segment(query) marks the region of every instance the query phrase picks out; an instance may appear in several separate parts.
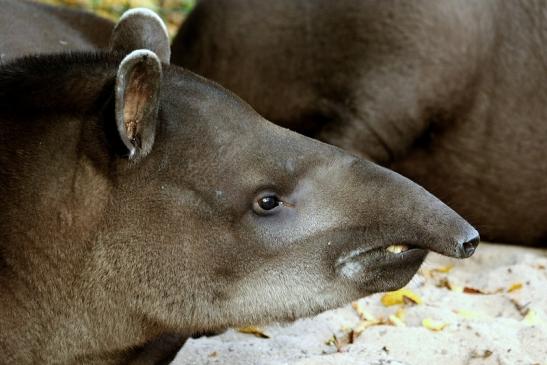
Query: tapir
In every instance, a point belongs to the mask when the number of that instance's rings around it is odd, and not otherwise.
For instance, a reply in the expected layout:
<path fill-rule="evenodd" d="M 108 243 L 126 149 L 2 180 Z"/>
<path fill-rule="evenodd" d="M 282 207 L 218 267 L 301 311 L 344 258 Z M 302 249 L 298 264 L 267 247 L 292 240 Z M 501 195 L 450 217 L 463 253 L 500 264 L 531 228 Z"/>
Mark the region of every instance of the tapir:
<path fill-rule="evenodd" d="M 134 10 L 124 14 L 113 30 L 108 47 L 103 50 L 39 52 L 53 39 L 60 18 L 48 17 L 51 8 L 28 5 L 37 18 L 17 19 L 1 32 L 3 53 L 9 61 L 0 64 L 0 307 L 0 364 L 103 364 L 158 363 L 168 359 L 163 351 L 142 360 L 144 347 L 160 335 L 174 333 L 186 336 L 199 332 L 221 330 L 227 327 L 295 319 L 340 305 L 370 293 L 400 288 L 414 275 L 429 250 L 457 258 L 470 257 L 478 243 L 478 233 L 468 222 L 423 188 L 396 173 L 332 146 L 269 123 L 237 96 L 210 81 L 169 63 L 169 42 L 161 19 L 150 11 Z M 14 10 L 22 3 L 3 0 L 2 11 Z M 22 59 L 9 56 L 22 50 L 28 50 Z M 27 33 L 17 31 L 16 24 L 24 24 Z M 81 47 L 93 47 L 88 40 Z"/>
<path fill-rule="evenodd" d="M 547 1 L 461 0 L 376 1 L 372 0 L 275 0 L 201 0 L 184 23 L 172 44 L 173 62 L 220 83 L 250 103 L 258 112 L 277 124 L 340 147 L 356 155 L 389 167 L 425 187 L 475 225 L 485 239 L 518 244 L 547 245 Z"/>
<path fill-rule="evenodd" d="M 64 7 L 57 7 L 25 0 L 18 1 L 12 0 L 0 0 L 0 24 L 3 34 L 0 38 L 0 60 L 5 62 L 17 57 L 28 55 L 30 50 L 35 54 L 50 53 L 68 51 L 77 49 L 82 50 L 92 51 L 98 48 L 107 49 L 114 24 L 111 20 L 90 13 Z M 33 48 L 28 48 L 30 43 Z"/>

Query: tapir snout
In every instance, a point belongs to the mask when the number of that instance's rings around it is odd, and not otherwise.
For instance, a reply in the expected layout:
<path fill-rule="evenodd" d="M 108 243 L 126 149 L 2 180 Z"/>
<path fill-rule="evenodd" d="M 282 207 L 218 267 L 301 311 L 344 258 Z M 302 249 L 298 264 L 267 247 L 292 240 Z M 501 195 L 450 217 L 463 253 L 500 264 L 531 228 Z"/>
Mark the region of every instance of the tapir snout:
<path fill-rule="evenodd" d="M 348 190 L 356 188 L 361 180 L 362 190 L 361 194 L 353 194 L 351 198 L 337 197 L 334 191 L 330 195 L 343 202 L 346 207 L 352 207 L 351 216 L 358 217 L 361 227 L 350 234 L 350 239 L 341 235 L 330 237 L 331 247 L 333 242 L 343 242 L 333 255 L 335 272 L 340 276 L 351 281 L 364 292 L 369 293 L 396 289 L 406 284 L 420 266 L 428 251 L 432 251 L 455 258 L 467 258 L 473 254 L 480 240 L 478 232 L 459 215 L 424 189 L 403 177 L 383 168 L 365 161 L 355 160 L 348 167 L 350 177 L 343 178 Z"/>
<path fill-rule="evenodd" d="M 457 258 L 465 258 L 472 255 L 479 241 L 479 233 L 458 214 L 424 189 L 398 174 L 374 164 L 334 151 L 331 158 L 327 157 L 313 168 L 307 170 L 292 194 L 287 199 L 293 207 L 287 218 L 295 246 L 311 240 L 315 246 L 308 249 L 323 252 L 322 263 L 326 272 L 332 267 L 340 280 L 348 280 L 356 286 L 361 295 L 398 288 L 406 284 L 414 274 L 429 251 Z M 312 233 L 310 237 L 305 237 L 311 229 Z M 292 241 L 288 234 L 284 239 Z"/>

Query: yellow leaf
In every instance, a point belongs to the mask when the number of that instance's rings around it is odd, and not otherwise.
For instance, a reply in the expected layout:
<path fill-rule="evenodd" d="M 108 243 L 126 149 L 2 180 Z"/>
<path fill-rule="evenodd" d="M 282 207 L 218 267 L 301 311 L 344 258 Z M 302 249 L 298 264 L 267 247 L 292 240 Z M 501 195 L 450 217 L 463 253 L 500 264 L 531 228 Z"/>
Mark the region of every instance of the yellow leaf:
<path fill-rule="evenodd" d="M 419 273 L 425 277 L 429 279 L 429 278 L 433 278 L 437 275 L 434 275 L 438 273 L 445 274 L 451 272 L 454 267 L 454 265 L 450 264 L 449 265 L 437 267 L 436 268 L 426 269 L 423 268 L 419 270 Z"/>
<path fill-rule="evenodd" d="M 403 307 L 400 307 L 395 314 L 396 317 L 402 321 L 404 321 L 406 317 L 406 313 Z"/>
<path fill-rule="evenodd" d="M 391 324 L 398 327 L 406 327 L 406 324 L 399 318 L 395 315 L 390 315 L 388 318 L 388 319 L 390 323 Z"/>
<path fill-rule="evenodd" d="M 351 303 L 354 310 L 355 310 L 360 317 L 362 319 L 366 321 L 374 321 L 376 320 L 375 316 L 365 309 L 363 307 L 359 301 L 355 301 Z"/>
<path fill-rule="evenodd" d="M 459 309 L 454 312 L 456 313 L 460 316 L 467 319 L 474 319 L 482 317 L 482 316 L 480 313 L 465 309 Z"/>
<path fill-rule="evenodd" d="M 377 320 L 373 320 L 375 321 L 361 321 L 353 330 L 353 331 L 357 336 L 361 334 L 363 331 L 370 327 L 380 324 L 381 322 Z"/>
<path fill-rule="evenodd" d="M 353 329 L 349 326 L 344 324 L 340 327 L 340 331 L 343 333 L 348 333 L 352 331 Z"/>
<path fill-rule="evenodd" d="M 448 273 L 452 270 L 454 266 L 452 265 L 445 265 L 447 266 L 436 267 L 438 268 L 434 268 L 430 271 L 436 272 L 443 273 Z"/>
<path fill-rule="evenodd" d="M 415 304 L 420 304 L 423 302 L 420 296 L 408 289 L 402 289 L 395 291 L 384 294 L 381 301 L 384 306 L 390 306 L 400 304 L 407 304 L 409 301 Z"/>
<path fill-rule="evenodd" d="M 440 331 L 444 329 L 447 325 L 446 323 L 438 321 L 436 321 L 430 318 L 424 318 L 422 322 L 422 326 L 432 331 Z"/>
<path fill-rule="evenodd" d="M 242 327 L 237 329 L 239 332 L 247 334 L 251 334 L 257 337 L 262 338 L 270 338 L 270 336 L 264 333 L 262 329 L 258 327 L 254 326 L 245 326 L 247 327 Z"/>
<path fill-rule="evenodd" d="M 515 283 L 510 286 L 507 291 L 509 292 L 513 292 L 522 289 L 523 285 L 523 284 L 519 282 L 520 283 Z"/>

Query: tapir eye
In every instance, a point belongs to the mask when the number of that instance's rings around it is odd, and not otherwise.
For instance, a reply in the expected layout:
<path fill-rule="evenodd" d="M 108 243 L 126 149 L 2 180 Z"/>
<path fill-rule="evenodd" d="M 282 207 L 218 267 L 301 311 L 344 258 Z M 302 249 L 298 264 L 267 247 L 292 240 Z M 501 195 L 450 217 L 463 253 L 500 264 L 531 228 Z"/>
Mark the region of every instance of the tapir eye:
<path fill-rule="evenodd" d="M 268 196 L 262 198 L 258 201 L 259 207 L 264 210 L 269 210 L 273 209 L 279 205 L 279 200 L 274 196 Z"/>
<path fill-rule="evenodd" d="M 258 198 L 253 205 L 253 208 L 256 213 L 262 215 L 271 214 L 278 206 L 282 205 L 282 201 L 274 194 L 267 194 L 259 197 Z"/>

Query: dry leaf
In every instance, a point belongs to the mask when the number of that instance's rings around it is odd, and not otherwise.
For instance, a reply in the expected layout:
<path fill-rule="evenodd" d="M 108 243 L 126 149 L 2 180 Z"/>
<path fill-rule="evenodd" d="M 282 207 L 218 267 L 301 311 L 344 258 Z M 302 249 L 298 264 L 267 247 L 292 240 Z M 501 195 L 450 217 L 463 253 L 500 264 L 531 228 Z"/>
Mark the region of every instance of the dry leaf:
<path fill-rule="evenodd" d="M 376 319 L 374 315 L 373 315 L 365 309 L 363 307 L 358 301 L 355 301 L 351 303 L 354 310 L 355 310 L 362 320 L 369 321 L 375 321 Z"/>
<path fill-rule="evenodd" d="M 463 293 L 470 294 L 488 294 L 478 289 L 470 287 L 464 287 L 463 289 Z"/>
<path fill-rule="evenodd" d="M 420 304 L 423 302 L 420 296 L 408 289 L 402 289 L 384 294 L 381 300 L 382 304 L 386 307 L 399 304 Z"/>
<path fill-rule="evenodd" d="M 440 321 L 436 321 L 430 318 L 424 318 L 422 322 L 422 326 L 432 331 L 440 331 L 444 329 L 447 325 L 446 323 Z"/>
<path fill-rule="evenodd" d="M 462 293 L 464 289 L 462 286 L 459 286 L 449 281 L 448 279 L 444 278 L 436 285 L 439 287 L 443 287 L 448 289 L 454 292 L 457 292 Z"/>
<path fill-rule="evenodd" d="M 398 327 L 406 327 L 406 324 L 399 318 L 395 315 L 390 315 L 388 318 L 390 324 L 391 324 Z"/>
<path fill-rule="evenodd" d="M 507 291 L 508 292 L 513 292 L 522 289 L 523 285 L 523 284 L 519 282 L 520 283 L 515 283 L 510 286 Z"/>
<path fill-rule="evenodd" d="M 411 305 L 418 304 L 416 300 L 412 298 L 405 295 L 403 295 L 402 300 L 403 298 L 403 303 L 407 305 Z"/>
<path fill-rule="evenodd" d="M 470 358 L 473 359 L 486 359 L 493 355 L 493 351 L 489 350 L 480 351 L 478 350 L 475 350 L 469 355 L 471 355 Z M 539 365 L 538 363 L 537 365 Z"/>
<path fill-rule="evenodd" d="M 511 302 L 523 317 L 524 316 L 528 313 L 529 308 L 528 307 L 530 303 L 522 304 L 515 300 L 511 298 L 510 300 Z"/>
<path fill-rule="evenodd" d="M 407 326 L 404 322 L 406 315 L 404 308 L 402 306 L 397 309 L 396 313 L 391 315 L 386 318 L 376 318 L 370 315 L 368 317 L 374 319 L 365 320 L 361 320 L 357 326 L 353 330 L 350 338 L 352 339 L 357 337 L 368 328 L 377 325 L 389 325 L 401 327 Z"/>
<path fill-rule="evenodd" d="M 349 344 L 353 344 L 355 339 L 358 336 L 353 330 L 348 333 L 348 340 Z"/>
<path fill-rule="evenodd" d="M 237 329 L 239 332 L 247 334 L 251 334 L 257 337 L 262 338 L 270 338 L 270 336 L 264 333 L 262 329 L 258 327 L 254 326 L 245 326 L 247 327 L 242 327 Z"/>
<path fill-rule="evenodd" d="M 342 340 L 338 339 L 337 337 L 334 333 L 331 338 L 328 339 L 325 343 L 326 345 L 331 346 L 335 346 L 337 352 L 343 352 L 346 350 L 343 348 L 344 344 Z M 353 338 L 350 337 L 353 335 L 348 335 L 350 336 L 348 340 Z"/>
<path fill-rule="evenodd" d="M 382 321 L 378 320 L 374 320 L 372 321 L 360 321 L 358 325 L 353 329 L 355 336 L 358 336 L 368 328 L 377 325 L 382 324 Z"/>
<path fill-rule="evenodd" d="M 326 342 L 325 340 L 325 345 L 330 346 L 334 345 L 337 340 L 337 336 L 334 334 L 333 333 L 332 337 L 330 337 Z"/>

